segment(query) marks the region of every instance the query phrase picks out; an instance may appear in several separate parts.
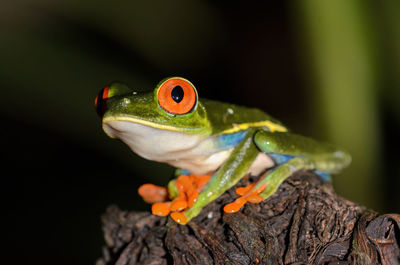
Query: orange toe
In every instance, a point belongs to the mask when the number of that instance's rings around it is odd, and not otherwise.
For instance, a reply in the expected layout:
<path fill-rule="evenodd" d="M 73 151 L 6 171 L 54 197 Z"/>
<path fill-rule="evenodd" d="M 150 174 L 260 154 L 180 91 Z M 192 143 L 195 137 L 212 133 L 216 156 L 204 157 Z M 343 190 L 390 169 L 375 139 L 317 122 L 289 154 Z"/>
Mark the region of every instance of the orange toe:
<path fill-rule="evenodd" d="M 242 196 L 249 192 L 254 186 L 256 184 L 254 183 L 251 184 L 244 187 L 240 187 L 236 188 L 235 192 L 239 195 Z"/>
<path fill-rule="evenodd" d="M 188 221 L 187 220 L 186 216 L 181 212 L 172 212 L 174 213 L 170 213 L 172 214 L 170 215 L 173 220 L 178 223 L 183 225 L 187 224 Z"/>
<path fill-rule="evenodd" d="M 188 190 L 193 188 L 193 182 L 190 176 L 186 175 L 180 175 L 176 180 L 176 185 L 179 192 L 184 192 Z"/>
<path fill-rule="evenodd" d="M 195 190 L 193 190 L 188 196 L 188 206 L 189 208 L 194 207 L 192 206 L 196 203 L 199 193 L 199 192 Z"/>
<path fill-rule="evenodd" d="M 187 208 L 188 204 L 186 200 L 184 198 L 180 198 L 176 200 L 175 200 L 172 202 L 170 210 L 173 211 L 181 211 Z"/>
<path fill-rule="evenodd" d="M 235 200 L 235 201 L 224 206 L 224 212 L 229 213 L 233 213 L 238 212 L 241 208 L 247 201 L 245 198 L 241 197 L 240 197 Z"/>
<path fill-rule="evenodd" d="M 259 203 L 263 201 L 265 199 L 259 195 L 251 195 L 247 197 L 247 201 L 251 203 Z"/>
<path fill-rule="evenodd" d="M 234 202 L 227 204 L 224 208 L 224 212 L 229 213 L 231 213 L 238 212 L 244 204 L 248 202 L 253 203 L 259 203 L 265 199 L 263 197 L 259 195 L 262 191 L 264 191 L 267 185 L 266 183 L 265 183 L 256 189 L 252 190 L 256 184 L 257 183 L 252 184 L 245 187 L 240 187 L 236 189 L 236 193 L 242 197 L 237 198 Z"/>
<path fill-rule="evenodd" d="M 151 184 L 144 184 L 139 187 L 138 192 L 145 202 L 149 203 L 153 203 L 165 201 L 167 199 L 168 193 L 167 189 L 164 187 L 158 186 Z"/>
<path fill-rule="evenodd" d="M 208 182 L 210 180 L 211 176 L 205 175 L 193 175 L 194 179 L 195 186 L 197 187 L 197 190 L 201 191 Z"/>
<path fill-rule="evenodd" d="M 154 203 L 152 206 L 152 212 L 154 215 L 161 216 L 167 216 L 169 214 L 171 205 L 171 202 L 157 202 L 159 203 Z"/>

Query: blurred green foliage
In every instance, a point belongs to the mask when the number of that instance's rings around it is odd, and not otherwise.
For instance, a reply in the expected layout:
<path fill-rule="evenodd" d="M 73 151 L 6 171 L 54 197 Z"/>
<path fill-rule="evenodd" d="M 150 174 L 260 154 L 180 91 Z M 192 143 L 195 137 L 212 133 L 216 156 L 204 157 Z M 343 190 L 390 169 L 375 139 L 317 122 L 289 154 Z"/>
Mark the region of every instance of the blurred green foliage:
<path fill-rule="evenodd" d="M 377 88 L 376 59 L 373 52 L 374 46 L 374 31 L 370 24 L 370 18 L 365 5 L 360 1 L 335 1 L 325 2 L 309 0 L 303 2 L 303 15 L 307 32 L 306 39 L 310 47 L 311 69 L 314 81 L 314 100 L 320 111 L 315 113 L 315 117 L 323 134 L 336 143 L 347 148 L 353 157 L 352 167 L 335 179 L 335 183 L 348 197 L 376 208 L 381 204 L 381 189 L 377 189 L 381 183 L 379 176 L 378 160 L 381 156 L 379 133 L 381 133 L 378 118 Z M 370 194 L 375 194 L 372 198 Z"/>
<path fill-rule="evenodd" d="M 165 76 L 178 75 L 186 77 L 197 86 L 200 96 L 260 108 L 281 120 L 296 132 L 338 144 L 353 155 L 353 165 L 347 170 L 333 179 L 336 190 L 342 196 L 382 211 L 400 211 L 400 168 L 399 163 L 400 131 L 400 2 L 395 0 L 375 1 L 348 0 L 328 1 L 308 0 L 271 3 L 193 0 L 155 1 L 97 1 L 3 0 L 0 4 L 0 60 L 2 138 L 6 140 L 1 149 L 6 156 L 7 196 L 11 204 L 10 217 L 21 219 L 20 208 L 29 208 L 32 214 L 41 215 L 51 207 L 72 210 L 62 223 L 46 224 L 66 238 L 74 228 L 79 230 L 77 238 L 93 245 L 85 250 L 71 255 L 60 250 L 54 253 L 66 256 L 65 263 L 84 264 L 98 256 L 101 242 L 100 223 L 88 224 L 97 219 L 107 204 L 114 202 L 131 209 L 140 209 L 135 190 L 144 181 L 166 184 L 168 177 L 165 172 L 173 172 L 170 167 L 141 159 L 122 144 L 105 137 L 93 107 L 93 101 L 99 90 L 112 81 L 121 81 L 136 89 L 151 89 Z M 44 235 L 51 245 L 60 238 L 47 230 Z M 76 248 L 71 236 L 62 247 Z M 40 204 L 53 199 L 53 204 L 44 207 Z M 59 211 L 57 216 L 62 219 L 63 212 Z"/>
<path fill-rule="evenodd" d="M 365 204 L 376 209 L 384 209 L 383 205 L 387 205 L 384 185 L 389 183 L 383 174 L 388 173 L 387 166 L 397 167 L 397 164 L 389 165 L 389 161 L 396 161 L 389 158 L 396 152 L 390 151 L 384 154 L 385 144 L 385 132 L 383 128 L 387 115 L 398 107 L 400 86 L 396 77 L 399 73 L 399 38 L 400 6 L 398 2 L 389 0 L 366 5 L 364 1 L 335 1 L 323 2 L 315 0 L 302 1 L 297 10 L 297 14 L 304 25 L 304 40 L 310 60 L 309 74 L 312 78 L 314 89 L 313 93 L 315 103 L 320 111 L 315 113 L 315 118 L 324 135 L 334 142 L 346 147 L 353 156 L 352 167 L 335 179 L 335 186 L 347 197 Z M 391 178 L 394 185 L 399 184 L 398 175 Z M 390 83 L 385 83 L 384 79 L 391 79 Z M 397 174 L 399 170 L 395 170 L 390 174 Z M 396 145 L 390 145 L 391 149 Z"/>

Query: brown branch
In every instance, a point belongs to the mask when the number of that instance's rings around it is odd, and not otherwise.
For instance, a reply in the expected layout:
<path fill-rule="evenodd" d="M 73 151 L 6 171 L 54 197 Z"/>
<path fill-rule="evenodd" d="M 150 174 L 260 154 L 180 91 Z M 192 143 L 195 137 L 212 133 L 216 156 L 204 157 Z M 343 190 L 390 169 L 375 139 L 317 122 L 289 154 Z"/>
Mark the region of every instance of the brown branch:
<path fill-rule="evenodd" d="M 240 212 L 233 214 L 223 213 L 222 207 L 237 197 L 232 189 L 202 210 L 201 214 L 185 226 L 177 224 L 170 218 L 158 217 L 146 212 L 129 212 L 119 210 L 117 206 L 110 206 L 102 218 L 106 246 L 103 252 L 103 257 L 97 261 L 97 265 L 166 264 L 400 264 L 400 214 L 391 214 L 378 216 L 376 212 L 368 210 L 335 194 L 330 184 L 323 181 L 317 176 L 308 172 L 298 172 L 283 183 L 276 194 L 260 204 L 247 204 Z M 244 181 L 239 185 L 245 185 Z"/>

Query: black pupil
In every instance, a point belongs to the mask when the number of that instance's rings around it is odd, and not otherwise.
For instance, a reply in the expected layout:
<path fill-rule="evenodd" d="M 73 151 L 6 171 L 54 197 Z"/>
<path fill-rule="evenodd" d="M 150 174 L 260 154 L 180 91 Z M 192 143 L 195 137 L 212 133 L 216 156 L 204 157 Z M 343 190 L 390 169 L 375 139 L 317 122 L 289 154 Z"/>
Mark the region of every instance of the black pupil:
<path fill-rule="evenodd" d="M 182 100 L 184 96 L 184 92 L 181 86 L 178 85 L 174 87 L 171 92 L 171 96 L 173 100 L 177 103 L 180 103 Z"/>

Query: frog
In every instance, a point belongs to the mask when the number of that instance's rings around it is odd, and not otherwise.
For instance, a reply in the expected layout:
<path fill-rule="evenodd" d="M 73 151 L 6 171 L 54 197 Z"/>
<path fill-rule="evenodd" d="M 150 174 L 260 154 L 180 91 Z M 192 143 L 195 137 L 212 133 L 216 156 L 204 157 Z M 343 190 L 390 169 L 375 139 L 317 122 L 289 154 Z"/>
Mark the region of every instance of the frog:
<path fill-rule="evenodd" d="M 274 194 L 282 183 L 295 172 L 301 170 L 312 171 L 329 181 L 330 175 L 338 173 L 350 164 L 351 158 L 348 152 L 329 143 L 321 142 L 308 137 L 293 133 L 279 121 L 261 110 L 203 98 L 199 98 L 197 90 L 189 80 L 181 77 L 170 77 L 162 80 L 152 91 L 136 91 L 121 83 L 114 82 L 100 91 L 95 100 L 95 108 L 101 118 L 103 131 L 110 137 L 118 139 L 127 144 L 132 151 L 145 159 L 168 164 L 176 168 L 173 179 L 164 187 L 151 184 L 144 184 L 139 189 L 139 193 L 145 201 L 152 204 L 152 213 L 161 216 L 170 216 L 176 223 L 184 225 L 200 214 L 202 209 L 233 187 L 242 179 L 255 176 L 254 181 L 249 185 L 236 188 L 237 198 L 223 207 L 224 213 L 235 213 L 241 210 L 246 203 L 259 203 L 266 200 Z"/>

